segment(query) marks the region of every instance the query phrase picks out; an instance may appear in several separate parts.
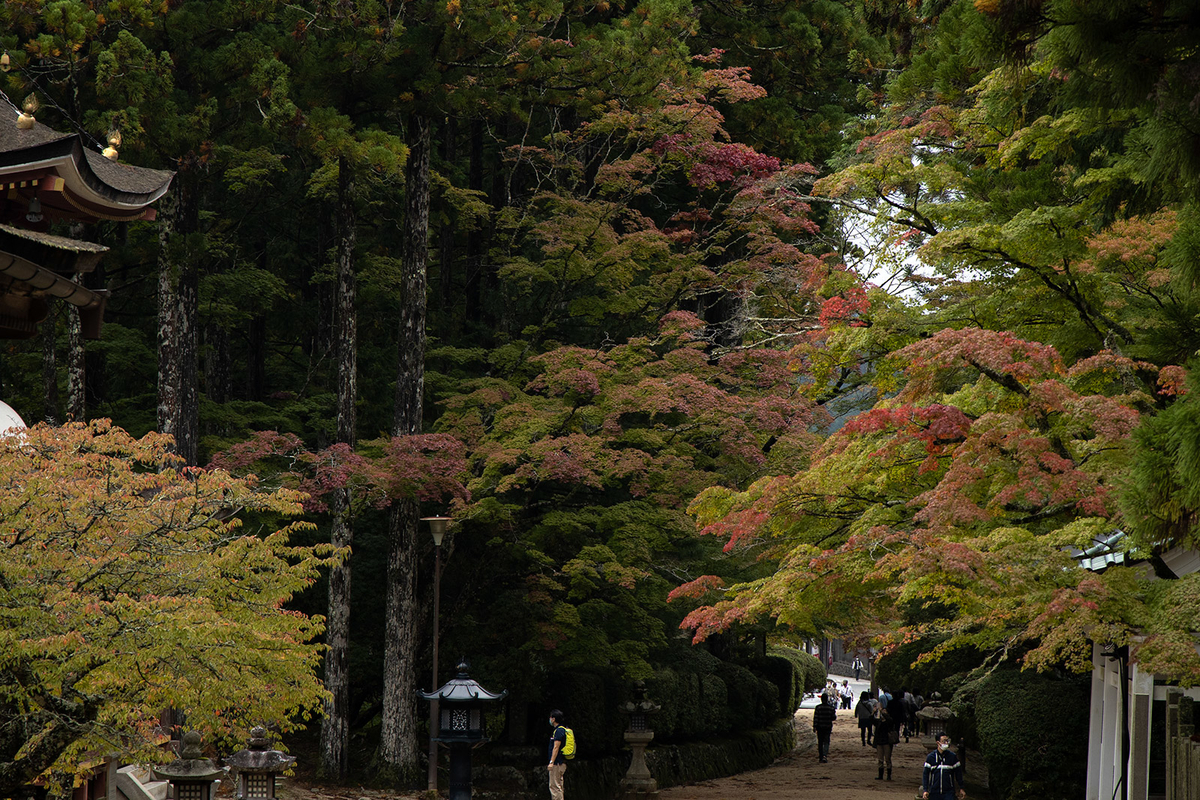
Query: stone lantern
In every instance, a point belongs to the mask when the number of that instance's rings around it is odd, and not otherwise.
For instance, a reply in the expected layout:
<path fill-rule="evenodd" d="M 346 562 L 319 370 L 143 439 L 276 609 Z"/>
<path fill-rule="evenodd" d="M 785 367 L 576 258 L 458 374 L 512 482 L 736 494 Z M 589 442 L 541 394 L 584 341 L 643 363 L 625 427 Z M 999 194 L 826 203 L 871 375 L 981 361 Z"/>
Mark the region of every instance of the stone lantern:
<path fill-rule="evenodd" d="M 449 794 L 450 800 L 471 800 L 471 749 L 487 742 L 484 720 L 484 704 L 502 699 L 508 695 L 506 690 L 496 694 L 485 689 L 468 675 L 468 665 L 464 660 L 459 663 L 456 677 L 432 693 L 418 692 L 427 701 L 439 701 L 438 742 L 450 746 L 450 775 Z"/>
<path fill-rule="evenodd" d="M 948 734 L 948 724 L 953 715 L 950 708 L 944 703 L 940 702 L 941 694 L 936 692 L 932 694 L 930 702 L 916 712 L 916 717 L 919 723 L 919 730 L 923 743 L 932 749 L 940 735 Z"/>
<path fill-rule="evenodd" d="M 631 800 L 638 800 L 657 797 L 657 782 L 652 776 L 645 761 L 645 749 L 655 736 L 649 725 L 649 716 L 662 708 L 647 698 L 644 682 L 638 680 L 634 686 L 632 700 L 622 705 L 619 709 L 629 715 L 629 726 L 624 734 L 624 738 L 631 748 L 632 754 L 630 766 L 620 784 L 622 797 Z"/>
<path fill-rule="evenodd" d="M 252 729 L 248 747 L 226 758 L 225 763 L 237 773 L 238 779 L 237 800 L 275 800 L 277 776 L 291 767 L 296 761 L 295 757 L 270 748 L 265 728 L 259 726 Z"/>
<path fill-rule="evenodd" d="M 226 769 L 216 766 L 212 760 L 203 756 L 200 733 L 189 731 L 183 735 L 180 757 L 171 763 L 153 768 L 153 772 L 159 780 L 164 780 L 170 783 L 174 800 L 212 800 L 215 793 L 214 788 Z"/>

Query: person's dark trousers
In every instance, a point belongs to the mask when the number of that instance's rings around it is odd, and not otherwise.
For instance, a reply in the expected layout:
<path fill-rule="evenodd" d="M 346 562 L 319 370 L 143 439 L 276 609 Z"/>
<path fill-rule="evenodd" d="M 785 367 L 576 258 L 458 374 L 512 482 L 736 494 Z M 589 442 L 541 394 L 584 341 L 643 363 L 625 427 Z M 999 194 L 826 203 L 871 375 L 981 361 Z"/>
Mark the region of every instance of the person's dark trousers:
<path fill-rule="evenodd" d="M 955 800 L 955 792 L 952 790 L 943 792 L 931 791 L 929 793 L 929 800 Z"/>
<path fill-rule="evenodd" d="M 861 670 L 859 669 L 855 669 L 855 673 L 854 678 L 857 682 L 860 678 L 860 674 Z"/>
<path fill-rule="evenodd" d="M 823 762 L 827 761 L 829 753 L 831 735 L 831 731 L 817 731 L 819 761 Z"/>

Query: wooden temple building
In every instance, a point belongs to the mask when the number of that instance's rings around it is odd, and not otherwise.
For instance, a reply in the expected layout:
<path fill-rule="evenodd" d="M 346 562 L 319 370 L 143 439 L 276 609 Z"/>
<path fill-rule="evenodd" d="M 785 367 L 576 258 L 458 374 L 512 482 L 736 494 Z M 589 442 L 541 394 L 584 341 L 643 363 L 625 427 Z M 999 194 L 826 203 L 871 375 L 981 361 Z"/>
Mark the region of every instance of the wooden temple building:
<path fill-rule="evenodd" d="M 52 223 L 153 220 L 156 212 L 149 206 L 165 194 L 175 173 L 126 165 L 117 162 L 118 135 L 110 138 L 110 146 L 101 153 L 90 147 L 82 134 L 57 132 L 37 122 L 29 110 L 24 113 L 0 113 L 0 339 L 31 338 L 48 314 L 50 301 L 57 298 L 78 309 L 83 337 L 99 338 L 104 312 L 107 291 L 82 285 L 80 276 L 95 269 L 107 248 L 101 245 L 49 233 Z"/>

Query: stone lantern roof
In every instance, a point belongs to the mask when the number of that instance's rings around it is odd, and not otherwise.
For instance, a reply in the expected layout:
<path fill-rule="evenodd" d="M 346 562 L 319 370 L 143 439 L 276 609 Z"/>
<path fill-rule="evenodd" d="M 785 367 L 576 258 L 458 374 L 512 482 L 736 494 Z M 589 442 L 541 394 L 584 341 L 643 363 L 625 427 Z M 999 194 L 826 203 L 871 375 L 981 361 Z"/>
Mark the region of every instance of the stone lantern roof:
<path fill-rule="evenodd" d="M 422 698 L 429 701 L 436 700 L 458 703 L 477 701 L 494 701 L 504 699 L 508 694 L 507 690 L 497 693 L 490 692 L 468 676 L 468 664 L 464 661 L 459 663 L 457 676 L 432 693 L 418 692 Z"/>
<path fill-rule="evenodd" d="M 183 735 L 180 758 L 168 764 L 154 767 L 153 771 L 158 779 L 174 782 L 197 782 L 218 780 L 225 773 L 225 769 L 216 765 L 212 760 L 203 756 L 200 733 L 189 731 Z"/>
<path fill-rule="evenodd" d="M 242 750 L 224 759 L 225 764 L 238 772 L 257 773 L 280 773 L 290 768 L 297 761 L 295 757 L 271 748 L 264 728 L 260 726 L 252 729 L 248 748 Z"/>

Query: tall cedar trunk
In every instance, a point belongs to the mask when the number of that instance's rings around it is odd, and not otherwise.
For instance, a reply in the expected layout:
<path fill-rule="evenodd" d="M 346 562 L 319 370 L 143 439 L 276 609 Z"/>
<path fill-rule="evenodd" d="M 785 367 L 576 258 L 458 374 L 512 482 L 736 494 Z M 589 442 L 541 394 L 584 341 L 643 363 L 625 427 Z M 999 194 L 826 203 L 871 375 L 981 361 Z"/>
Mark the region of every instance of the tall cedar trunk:
<path fill-rule="evenodd" d="M 197 273 L 187 239 L 197 228 L 197 212 L 193 182 L 187 164 L 183 163 L 160 207 L 160 235 L 158 299 L 158 425 L 160 432 L 174 436 L 176 453 L 188 464 L 196 464 L 198 435 L 197 358 Z"/>
<path fill-rule="evenodd" d="M 98 408 L 104 405 L 106 398 L 107 357 L 102 350 L 84 348 L 85 370 L 85 403 Z M 93 289 L 103 289 L 107 283 L 106 266 L 102 260 L 94 270 L 81 276 L 83 285 Z M 84 237 L 91 241 L 97 241 L 99 234 L 94 228 L 93 232 Z"/>
<path fill-rule="evenodd" d="M 247 333 L 248 338 L 246 399 L 257 401 L 262 400 L 265 393 L 265 385 L 266 317 L 260 314 L 252 317 L 249 321 Z"/>
<path fill-rule="evenodd" d="M 70 305 L 66 307 L 67 346 L 66 362 L 67 374 L 67 418 L 76 421 L 84 421 L 86 413 L 86 365 L 82 332 L 82 324 L 78 307 Z M 69 237 L 80 241 L 86 236 L 83 222 L 75 221 L 69 227 Z M 75 281 L 81 281 L 81 275 L 75 274 Z"/>
<path fill-rule="evenodd" d="M 180 423 L 180 379 L 178 354 L 178 340 L 177 259 L 172 252 L 180 248 L 178 237 L 181 182 L 177 180 L 161 200 L 158 208 L 159 238 L 157 302 L 158 300 L 158 372 L 157 423 L 160 434 L 176 436 Z"/>
<path fill-rule="evenodd" d="M 58 383 L 56 350 L 57 336 L 57 318 L 60 301 L 49 301 L 48 317 L 43 321 L 41 329 L 43 357 L 42 362 L 44 409 L 43 418 L 48 425 L 56 425 L 58 420 L 59 390 Z"/>
<path fill-rule="evenodd" d="M 380 751 L 381 767 L 397 779 L 409 781 L 418 777 L 415 656 L 415 603 L 417 503 L 413 501 L 395 502 L 389 515 L 389 547 L 387 577 L 383 712 Z M 406 204 L 402 235 L 404 249 L 402 266 L 403 298 L 400 313 L 398 366 L 393 435 L 401 436 L 421 433 L 424 373 L 426 292 L 430 198 L 430 121 L 422 116 L 414 116 L 406 174 Z"/>
<path fill-rule="evenodd" d="M 453 284 L 454 233 L 452 224 L 447 222 L 440 226 L 438 238 L 439 250 L 438 264 L 439 284 L 439 307 L 444 313 L 450 309 Z M 456 158 L 456 146 L 457 126 L 455 118 L 449 117 L 445 121 L 442 156 L 444 163 L 452 165 Z"/>
<path fill-rule="evenodd" d="M 86 374 L 82 325 L 78 306 L 68 306 L 67 313 L 68 344 L 67 351 L 67 418 L 76 421 L 83 421 L 86 417 Z"/>
<path fill-rule="evenodd" d="M 189 257 L 183 263 L 179 278 L 177 330 L 179 337 L 178 356 L 180 360 L 180 422 L 176 437 L 176 453 L 189 465 L 197 465 L 199 436 L 198 361 L 199 340 L 198 319 L 198 271 L 193 258 Z M 189 221 L 188 228 L 189 232 L 196 230 L 194 219 Z M 189 216 L 196 210 L 190 203 L 187 212 Z"/>
<path fill-rule="evenodd" d="M 482 252 L 483 233 L 477 228 L 468 233 L 465 284 L 465 319 L 472 320 L 481 319 L 486 326 L 489 322 L 483 315 L 481 300 L 481 285 L 483 265 Z M 470 140 L 468 186 L 472 191 L 482 191 L 484 183 L 483 152 L 484 127 L 482 120 L 474 120 L 471 127 Z"/>
<path fill-rule="evenodd" d="M 321 730 L 321 767 L 326 778 L 342 780 L 349 774 L 349 738 L 350 716 L 348 660 L 351 593 L 351 564 L 347 559 L 330 570 L 327 624 L 327 646 L 324 681 L 330 696 Z M 351 169 L 346 159 L 339 160 L 338 208 L 340 229 L 337 254 L 336 334 L 335 343 L 337 358 L 337 442 L 353 445 L 355 441 L 357 359 L 354 256 L 356 237 Z M 332 506 L 332 544 L 338 548 L 350 548 L 353 542 L 353 526 L 351 495 L 349 488 L 336 491 Z"/>
<path fill-rule="evenodd" d="M 206 328 L 206 336 L 207 344 L 206 353 L 205 386 L 208 399 L 215 403 L 224 404 L 230 399 L 232 386 L 230 340 L 229 332 L 223 325 L 216 323 L 209 323 Z"/>

